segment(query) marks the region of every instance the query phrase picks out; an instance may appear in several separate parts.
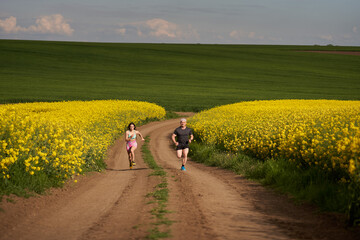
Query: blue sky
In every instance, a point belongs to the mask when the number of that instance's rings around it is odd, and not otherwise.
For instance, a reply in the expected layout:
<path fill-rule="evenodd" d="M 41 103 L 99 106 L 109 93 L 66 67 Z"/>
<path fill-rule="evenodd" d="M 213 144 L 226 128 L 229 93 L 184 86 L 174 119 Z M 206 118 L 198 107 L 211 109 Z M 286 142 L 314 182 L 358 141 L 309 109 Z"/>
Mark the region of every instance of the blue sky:
<path fill-rule="evenodd" d="M 79 41 L 104 42 L 149 42 L 172 43 L 202 43 L 235 44 L 275 44 L 328 45 L 326 44 L 360 46 L 360 0 L 354 0 L 216 0 L 177 0 L 104 0 L 100 1 L 88 0 L 0 0 L 0 39 L 25 39 Z"/>

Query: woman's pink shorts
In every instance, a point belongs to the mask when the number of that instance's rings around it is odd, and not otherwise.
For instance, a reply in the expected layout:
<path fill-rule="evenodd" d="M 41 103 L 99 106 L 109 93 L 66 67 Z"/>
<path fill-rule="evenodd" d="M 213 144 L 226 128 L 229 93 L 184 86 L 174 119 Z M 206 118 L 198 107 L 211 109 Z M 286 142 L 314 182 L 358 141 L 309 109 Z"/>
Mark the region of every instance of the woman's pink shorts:
<path fill-rule="evenodd" d="M 137 142 L 135 141 L 128 141 L 126 144 L 126 148 L 128 152 L 130 149 L 130 148 L 135 147 L 137 147 Z"/>

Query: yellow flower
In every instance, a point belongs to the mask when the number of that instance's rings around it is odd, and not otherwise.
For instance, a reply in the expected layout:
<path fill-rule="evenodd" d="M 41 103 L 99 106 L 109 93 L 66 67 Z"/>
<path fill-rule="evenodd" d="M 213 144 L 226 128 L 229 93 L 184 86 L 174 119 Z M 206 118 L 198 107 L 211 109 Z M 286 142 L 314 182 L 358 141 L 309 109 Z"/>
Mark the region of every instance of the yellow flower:
<path fill-rule="evenodd" d="M 244 102 L 216 107 L 202 112 L 189 119 L 188 126 L 192 128 L 202 142 L 219 145 L 229 151 L 236 152 L 240 151 L 261 159 L 274 158 L 283 158 L 288 159 L 303 166 L 306 164 L 312 167 L 323 167 L 324 171 L 339 170 L 346 174 L 360 173 L 359 166 L 349 159 L 358 159 L 360 155 L 360 101 L 314 100 L 277 100 L 275 101 L 264 101 Z"/>
<path fill-rule="evenodd" d="M 114 139 L 122 136 L 124 130 L 129 122 L 139 123 L 147 119 L 162 119 L 165 115 L 165 109 L 152 103 L 133 101 L 105 100 L 107 101 L 80 101 L 45 103 L 38 103 L 10 104 L 0 105 L 0 132 L 7 132 L 6 138 L 0 138 L 0 159 L 0 171 L 4 171 L 4 176 L 12 174 L 10 166 L 20 159 L 26 159 L 24 162 L 25 168 L 32 176 L 35 171 L 47 171 L 59 179 L 70 177 L 66 174 L 81 172 L 83 167 L 98 169 L 93 159 L 105 159 L 108 146 L 112 144 Z"/>
<path fill-rule="evenodd" d="M 356 168 L 355 166 L 355 162 L 352 158 L 349 162 L 349 173 L 352 175 L 354 172 Z"/>

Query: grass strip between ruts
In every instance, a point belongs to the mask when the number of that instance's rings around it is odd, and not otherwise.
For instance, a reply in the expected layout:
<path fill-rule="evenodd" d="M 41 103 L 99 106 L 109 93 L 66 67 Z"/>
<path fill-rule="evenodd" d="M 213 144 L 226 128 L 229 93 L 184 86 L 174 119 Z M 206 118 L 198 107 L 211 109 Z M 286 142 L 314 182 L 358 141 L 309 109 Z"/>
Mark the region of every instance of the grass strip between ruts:
<path fill-rule="evenodd" d="M 153 157 L 148 147 L 150 141 L 150 137 L 146 137 L 146 141 L 142 147 L 142 151 L 144 162 L 154 171 L 148 176 L 156 176 L 160 177 L 161 181 L 159 184 L 154 187 L 154 191 L 147 194 L 146 197 L 153 199 L 148 204 L 155 204 L 155 207 L 151 210 L 151 214 L 155 217 L 156 222 L 152 224 L 155 226 L 149 230 L 149 235 L 146 237 L 149 239 L 153 239 L 166 238 L 171 237 L 170 227 L 173 221 L 169 220 L 165 215 L 171 211 L 166 210 L 168 199 L 168 193 L 169 191 L 167 187 L 168 185 L 167 180 L 167 176 L 166 172 L 161 168 L 163 167 L 158 166 Z M 158 227 L 162 225 L 165 226 L 166 230 L 162 232 Z"/>

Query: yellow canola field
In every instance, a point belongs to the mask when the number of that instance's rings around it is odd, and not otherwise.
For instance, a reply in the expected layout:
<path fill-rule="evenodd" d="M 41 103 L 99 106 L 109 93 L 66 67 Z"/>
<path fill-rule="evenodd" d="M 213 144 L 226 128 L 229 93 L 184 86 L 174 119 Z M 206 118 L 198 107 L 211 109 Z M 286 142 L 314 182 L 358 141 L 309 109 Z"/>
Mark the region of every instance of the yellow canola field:
<path fill-rule="evenodd" d="M 138 123 L 147 119 L 155 118 L 160 119 L 165 116 L 165 109 L 157 105 L 145 102 L 110 100 L 101 101 L 80 101 L 45 103 L 33 103 L 0 105 L 0 179 L 9 179 L 20 171 L 24 174 L 35 175 L 39 172 L 46 173 L 47 176 L 64 180 L 73 175 L 81 173 L 85 169 L 97 169 L 105 157 L 107 148 L 123 131 L 130 122 Z"/>
<path fill-rule="evenodd" d="M 260 159 L 275 158 L 284 158 L 296 163 L 301 167 L 319 167 L 325 170 L 338 172 L 344 180 L 355 177 L 359 179 L 360 147 L 360 101 L 314 100 L 275 100 L 273 101 L 264 101 L 244 102 L 217 107 L 200 113 L 190 119 L 189 124 L 193 129 L 198 138 L 205 143 L 215 144 L 232 152 L 242 152 Z"/>

